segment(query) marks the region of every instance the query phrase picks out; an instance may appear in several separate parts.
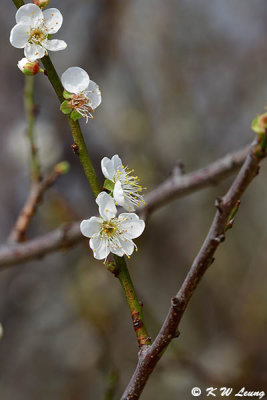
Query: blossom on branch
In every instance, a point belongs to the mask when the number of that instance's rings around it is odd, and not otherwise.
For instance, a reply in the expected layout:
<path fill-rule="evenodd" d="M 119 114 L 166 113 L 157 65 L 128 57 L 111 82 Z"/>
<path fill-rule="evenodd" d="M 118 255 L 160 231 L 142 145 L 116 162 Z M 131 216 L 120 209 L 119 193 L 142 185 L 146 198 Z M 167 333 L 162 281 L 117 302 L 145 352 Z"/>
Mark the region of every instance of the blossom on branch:
<path fill-rule="evenodd" d="M 63 95 L 66 100 L 61 104 L 61 111 L 66 114 L 71 114 L 71 119 L 76 120 L 82 117 L 86 118 L 87 123 L 89 118 L 93 118 L 92 112 L 101 104 L 102 99 L 100 90 L 98 85 L 90 79 L 86 71 L 79 67 L 70 67 L 62 74 L 61 78 L 62 84 L 65 89 Z"/>
<path fill-rule="evenodd" d="M 40 67 L 40 65 L 38 61 L 30 62 L 27 58 L 23 58 L 17 63 L 18 67 L 25 75 L 29 75 L 32 76 L 38 74 L 39 72 L 43 72 L 43 71 Z"/>
<path fill-rule="evenodd" d="M 81 223 L 80 228 L 83 235 L 90 238 L 90 246 L 94 253 L 94 257 L 97 259 L 106 259 L 110 252 L 120 256 L 126 255 L 129 257 L 133 252 L 135 247 L 137 248 L 132 239 L 139 237 L 142 233 L 145 227 L 145 222 L 138 217 L 135 213 L 123 213 L 116 217 L 117 211 L 114 200 L 112 197 L 105 192 L 101 192 L 96 199 L 99 209 L 100 217 L 96 217 L 94 216 L 87 220 L 83 220 Z"/>
<path fill-rule="evenodd" d="M 114 155 L 111 159 L 104 157 L 101 162 L 102 171 L 107 180 L 104 185 L 104 187 L 112 191 L 116 203 L 124 208 L 128 211 L 134 211 L 136 207 L 140 206 L 141 204 L 145 204 L 143 196 L 141 192 L 145 189 L 139 183 L 139 178 L 130 174 L 135 170 L 130 170 L 122 165 L 122 161 L 118 155 Z"/>
<path fill-rule="evenodd" d="M 44 8 L 48 6 L 50 2 L 50 0 L 33 0 L 33 3 L 40 7 L 40 8 Z"/>
<path fill-rule="evenodd" d="M 34 61 L 43 57 L 48 54 L 46 50 L 57 51 L 65 49 L 68 45 L 62 40 L 54 39 L 50 40 L 49 36 L 57 32 L 61 27 L 63 20 L 62 15 L 58 9 L 52 8 L 42 11 L 36 4 L 26 4 L 19 8 L 16 14 L 16 20 L 17 24 L 12 28 L 10 35 L 10 43 L 17 48 L 24 48 L 25 57 L 30 61 Z"/>

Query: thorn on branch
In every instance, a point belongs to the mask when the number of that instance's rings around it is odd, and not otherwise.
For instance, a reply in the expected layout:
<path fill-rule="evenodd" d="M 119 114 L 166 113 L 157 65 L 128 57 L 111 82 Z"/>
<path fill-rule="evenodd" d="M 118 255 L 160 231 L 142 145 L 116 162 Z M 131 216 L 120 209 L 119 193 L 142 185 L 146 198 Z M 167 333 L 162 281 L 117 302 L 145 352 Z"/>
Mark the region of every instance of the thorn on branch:
<path fill-rule="evenodd" d="M 48 77 L 48 74 L 46 69 L 44 69 L 44 73 L 43 71 L 44 75 Z"/>

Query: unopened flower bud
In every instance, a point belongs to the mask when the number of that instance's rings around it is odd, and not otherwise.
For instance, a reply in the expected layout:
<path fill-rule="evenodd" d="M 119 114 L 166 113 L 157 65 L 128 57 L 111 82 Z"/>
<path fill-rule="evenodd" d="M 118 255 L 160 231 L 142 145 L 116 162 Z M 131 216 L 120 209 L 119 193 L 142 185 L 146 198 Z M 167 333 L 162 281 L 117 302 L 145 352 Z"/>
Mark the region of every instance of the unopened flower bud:
<path fill-rule="evenodd" d="M 38 61 L 30 62 L 27 58 L 23 58 L 17 63 L 18 67 L 25 75 L 29 75 L 31 76 L 35 75 L 42 70 Z"/>
<path fill-rule="evenodd" d="M 50 1 L 51 0 L 33 0 L 33 3 L 38 6 L 42 9 L 49 5 Z"/>
<path fill-rule="evenodd" d="M 70 164 L 68 162 L 64 161 L 61 162 L 55 165 L 54 170 L 56 173 L 60 174 L 64 174 L 68 173 L 68 172 L 70 168 Z"/>

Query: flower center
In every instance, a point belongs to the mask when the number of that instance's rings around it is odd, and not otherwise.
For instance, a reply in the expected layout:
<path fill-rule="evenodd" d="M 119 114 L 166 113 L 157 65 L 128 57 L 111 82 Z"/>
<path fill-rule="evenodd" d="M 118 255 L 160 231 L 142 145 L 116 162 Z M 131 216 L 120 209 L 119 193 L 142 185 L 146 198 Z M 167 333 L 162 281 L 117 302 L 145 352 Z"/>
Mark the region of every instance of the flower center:
<path fill-rule="evenodd" d="M 110 237 L 114 235 L 116 233 L 117 229 L 117 225 L 112 221 L 107 222 L 105 221 L 102 225 L 101 233 L 105 235 L 106 236 Z"/>
<path fill-rule="evenodd" d="M 85 94 L 81 93 L 77 94 L 74 94 L 71 99 L 70 103 L 72 108 L 74 109 L 80 114 L 84 117 L 86 118 L 86 122 L 87 122 L 89 118 L 93 118 L 93 115 L 90 113 L 93 111 L 91 107 L 91 103 L 92 104 L 90 100 Z"/>
<path fill-rule="evenodd" d="M 46 36 L 41 29 L 37 28 L 33 29 L 31 29 L 31 31 L 29 41 L 31 43 L 37 44 L 41 44 L 46 37 Z"/>

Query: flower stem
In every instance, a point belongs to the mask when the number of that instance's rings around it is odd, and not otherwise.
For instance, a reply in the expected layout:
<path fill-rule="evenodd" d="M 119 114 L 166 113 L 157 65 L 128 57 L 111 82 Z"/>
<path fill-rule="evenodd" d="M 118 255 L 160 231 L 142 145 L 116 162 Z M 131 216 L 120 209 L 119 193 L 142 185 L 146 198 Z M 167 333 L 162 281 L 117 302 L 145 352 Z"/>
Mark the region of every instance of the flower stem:
<path fill-rule="evenodd" d="M 139 301 L 136 294 L 126 263 L 125 258 L 114 255 L 114 259 L 118 270 L 117 276 L 125 293 L 126 298 L 131 314 L 134 328 L 139 345 L 141 347 L 144 345 L 150 345 L 152 342 L 145 325 L 143 314 L 142 305 Z"/>
<path fill-rule="evenodd" d="M 24 5 L 25 4 L 23 0 L 12 0 L 16 7 L 18 8 Z"/>
<path fill-rule="evenodd" d="M 114 260 L 119 271 L 118 277 L 123 288 L 130 309 L 137 338 L 140 346 L 151 344 L 151 340 L 146 329 L 141 306 L 138 300 L 126 263 L 125 258 L 114 256 Z M 68 121 L 70 126 L 75 145 L 75 151 L 78 156 L 87 178 L 90 186 L 95 197 L 101 192 L 101 186 L 97 177 L 86 147 L 79 123 L 68 117 Z M 49 56 L 45 56 L 41 60 L 46 71 L 46 74 L 54 89 L 60 102 L 64 101 L 63 94 L 63 87 L 59 77 Z M 12 0 L 16 7 L 18 8 L 25 3 L 21 0 Z"/>
<path fill-rule="evenodd" d="M 39 163 L 38 154 L 35 142 L 35 134 L 34 130 L 35 120 L 35 116 L 34 93 L 34 77 L 25 75 L 24 94 L 24 103 L 25 111 L 27 122 L 27 135 L 29 142 L 31 152 L 30 166 L 31 174 L 31 178 L 32 182 L 39 182 L 41 179 L 40 165 Z"/>

